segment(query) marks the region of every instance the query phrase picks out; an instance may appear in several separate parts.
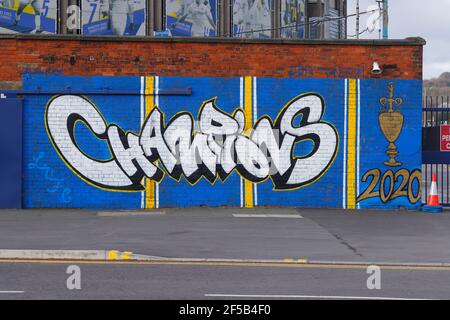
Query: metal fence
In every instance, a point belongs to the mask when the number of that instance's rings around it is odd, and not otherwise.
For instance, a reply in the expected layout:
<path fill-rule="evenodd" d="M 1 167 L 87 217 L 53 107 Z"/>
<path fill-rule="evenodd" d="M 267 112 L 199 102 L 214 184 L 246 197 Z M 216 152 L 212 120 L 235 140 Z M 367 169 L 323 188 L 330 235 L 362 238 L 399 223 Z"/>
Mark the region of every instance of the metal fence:
<path fill-rule="evenodd" d="M 426 203 L 433 173 L 437 176 L 438 192 L 442 205 L 446 206 L 450 206 L 450 151 L 441 151 L 441 126 L 446 125 L 450 125 L 450 96 L 425 96 L 422 111 L 422 202 Z"/>

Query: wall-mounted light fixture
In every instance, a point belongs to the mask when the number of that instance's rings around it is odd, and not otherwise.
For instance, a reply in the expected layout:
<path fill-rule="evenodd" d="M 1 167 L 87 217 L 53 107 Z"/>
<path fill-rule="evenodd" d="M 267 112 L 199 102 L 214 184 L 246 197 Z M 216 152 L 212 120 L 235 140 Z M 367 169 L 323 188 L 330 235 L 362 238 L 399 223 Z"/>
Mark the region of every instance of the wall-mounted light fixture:
<path fill-rule="evenodd" d="M 381 74 L 382 72 L 382 70 L 379 63 L 376 60 L 374 63 L 373 61 L 372 70 L 372 74 L 377 75 Z"/>

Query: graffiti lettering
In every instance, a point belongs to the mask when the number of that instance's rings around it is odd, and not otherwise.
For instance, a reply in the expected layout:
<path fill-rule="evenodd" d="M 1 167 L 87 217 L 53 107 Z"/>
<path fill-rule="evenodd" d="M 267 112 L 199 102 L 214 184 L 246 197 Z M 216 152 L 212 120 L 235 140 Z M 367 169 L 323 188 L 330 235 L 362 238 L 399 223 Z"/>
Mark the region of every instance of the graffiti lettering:
<path fill-rule="evenodd" d="M 49 166 L 44 163 L 41 163 L 43 158 L 45 157 L 45 152 L 39 152 L 33 156 L 33 161 L 28 164 L 28 169 L 37 169 L 44 173 L 44 179 L 49 182 L 49 186 L 46 190 L 50 193 L 56 193 L 62 191 L 61 196 L 61 201 L 64 203 L 70 203 L 71 199 L 71 190 L 63 185 L 63 179 L 55 177 L 55 173 Z"/>
<path fill-rule="evenodd" d="M 325 109 L 322 97 L 316 94 L 306 94 L 296 97 L 284 106 L 274 122 L 267 116 L 261 117 L 251 130 L 245 130 L 246 119 L 243 110 L 237 108 L 232 115 L 219 109 L 213 99 L 204 102 L 200 109 L 197 124 L 189 112 L 179 112 L 165 125 L 163 114 L 158 107 L 154 108 L 145 121 L 139 134 L 123 131 L 117 124 L 108 124 L 94 104 L 83 97 L 70 95 L 60 96 L 51 100 L 47 107 L 45 119 L 48 134 L 55 148 L 63 160 L 80 178 L 97 187 L 110 190 L 137 191 L 143 190 L 143 178 L 148 178 L 160 182 L 166 174 L 178 181 L 183 176 L 193 185 L 203 177 L 213 184 L 217 178 L 223 181 L 234 171 L 246 179 L 256 183 L 271 179 L 276 190 L 287 190 L 302 187 L 319 179 L 333 163 L 338 149 L 338 134 L 334 126 L 322 120 Z M 107 142 L 111 155 L 110 159 L 94 159 L 80 149 L 74 133 L 76 122 L 80 122 L 88 127 L 94 136 Z M 299 152 L 297 147 L 309 142 L 310 148 L 303 152 Z"/>
<path fill-rule="evenodd" d="M 318 73 L 324 74 L 328 78 L 342 79 L 349 78 L 354 78 L 358 79 L 363 78 L 365 73 L 365 69 L 364 65 L 359 65 L 352 67 L 340 67 L 342 66 L 331 67 L 319 66 L 321 67 L 301 66 L 290 66 L 288 71 L 289 77 L 294 78 L 308 78 L 313 77 Z"/>

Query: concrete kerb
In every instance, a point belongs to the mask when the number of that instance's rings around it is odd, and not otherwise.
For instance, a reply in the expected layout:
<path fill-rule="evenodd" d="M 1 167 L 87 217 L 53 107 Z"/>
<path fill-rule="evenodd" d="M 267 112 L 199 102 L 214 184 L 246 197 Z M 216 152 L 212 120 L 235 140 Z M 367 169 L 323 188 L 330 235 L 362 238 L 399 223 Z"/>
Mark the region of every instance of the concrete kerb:
<path fill-rule="evenodd" d="M 138 260 L 142 258 L 137 255 L 133 255 L 133 252 L 124 251 L 126 252 L 115 250 L 22 250 L 0 249 L 0 259 L 11 260 L 70 260 L 93 261 L 117 261 Z"/>
<path fill-rule="evenodd" d="M 365 268 L 373 265 L 386 268 L 439 269 L 450 271 L 450 263 L 427 263 L 405 262 L 391 262 L 387 261 L 381 262 L 355 261 L 340 261 L 310 260 L 302 258 L 298 259 L 267 260 L 245 259 L 219 259 L 197 258 L 173 258 L 136 254 L 127 251 L 109 250 L 22 250 L 0 249 L 0 260 L 9 261 L 17 261 L 24 262 L 28 261 L 49 262 L 56 261 L 61 262 L 68 261 L 91 262 L 99 261 L 102 262 L 137 262 L 161 264 L 181 264 L 228 265 L 243 265 L 288 266 L 322 267 L 349 268 Z"/>

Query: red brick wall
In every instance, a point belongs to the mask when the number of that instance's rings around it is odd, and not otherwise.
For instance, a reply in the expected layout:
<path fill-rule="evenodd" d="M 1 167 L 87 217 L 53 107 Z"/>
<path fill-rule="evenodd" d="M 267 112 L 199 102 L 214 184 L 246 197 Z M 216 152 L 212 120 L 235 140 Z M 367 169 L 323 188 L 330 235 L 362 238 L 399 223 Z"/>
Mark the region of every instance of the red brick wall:
<path fill-rule="evenodd" d="M 335 41 L 331 42 L 305 41 L 283 41 L 279 40 L 261 41 L 252 41 L 225 39 L 212 39 L 137 38 L 120 41 L 113 38 L 70 38 L 62 36 L 43 36 L 39 37 L 21 36 L 0 36 L 1 47 L 0 54 L 0 86 L 19 86 L 23 72 L 33 72 L 46 74 L 59 73 L 66 75 L 135 75 L 186 76 L 210 76 L 235 77 L 246 75 L 281 78 L 291 77 L 318 78 L 389 78 L 422 79 L 422 48 L 424 41 L 419 38 L 386 42 L 374 41 Z M 377 61 L 382 65 L 396 64 L 396 68 L 385 69 L 381 76 L 371 75 L 372 61 Z"/>

